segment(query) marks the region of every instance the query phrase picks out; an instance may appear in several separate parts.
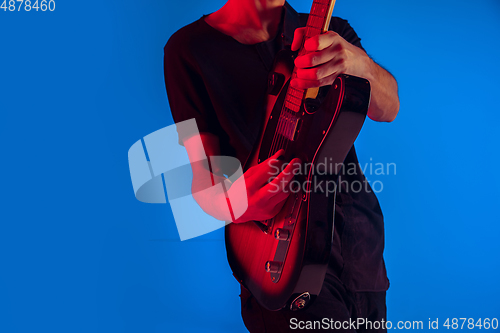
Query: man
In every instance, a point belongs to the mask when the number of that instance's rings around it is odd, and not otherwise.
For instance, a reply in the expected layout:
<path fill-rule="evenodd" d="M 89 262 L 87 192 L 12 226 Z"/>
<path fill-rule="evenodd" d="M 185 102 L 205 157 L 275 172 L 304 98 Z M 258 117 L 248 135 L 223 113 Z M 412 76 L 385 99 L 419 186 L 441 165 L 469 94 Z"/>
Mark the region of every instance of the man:
<path fill-rule="evenodd" d="M 277 51 L 291 45 L 292 50 L 297 51 L 304 37 L 307 15 L 297 13 L 283 0 L 229 0 L 221 9 L 181 29 L 171 37 L 165 48 L 165 77 L 168 96 L 174 120 L 178 123 L 195 117 L 200 133 L 179 133 L 180 143 L 184 145 L 192 162 L 205 156 L 234 156 L 244 163 L 257 139 L 264 116 L 268 74 Z M 347 189 L 339 192 L 336 209 L 334 243 L 327 275 L 321 293 L 308 309 L 291 313 L 289 310 L 269 311 L 260 306 L 242 285 L 242 319 L 250 332 L 285 332 L 304 326 L 307 321 L 320 321 L 324 318 L 342 322 L 362 318 L 372 321 L 386 320 L 385 293 L 389 285 L 382 256 L 384 244 L 383 217 L 375 195 L 369 187 L 357 193 Z M 368 115 L 372 120 L 389 122 L 395 119 L 399 109 L 396 81 L 392 75 L 372 61 L 361 47 L 360 39 L 346 21 L 333 17 L 330 27 L 333 31 L 308 39 L 304 45 L 308 53 L 296 59 L 297 77 L 290 84 L 304 89 L 330 85 L 339 74 L 343 73 L 365 78 L 370 81 L 372 92 Z M 274 169 L 273 164 L 282 152 L 280 151 L 264 162 L 249 169 L 237 182 L 246 182 L 249 209 L 233 223 L 267 220 L 277 214 L 288 196 L 283 186 L 279 192 L 267 182 Z M 221 220 L 234 220 L 221 208 L 226 205 L 225 193 L 213 190 L 211 194 L 193 195 L 205 212 Z M 195 169 L 202 165 L 193 165 L 193 193 L 223 179 L 225 173 L 223 166 L 211 165 L 212 175 Z M 356 170 L 346 176 L 347 183 L 366 180 L 359 168 L 354 146 L 344 162 L 356 165 Z M 290 168 L 296 160 L 277 176 L 281 184 L 287 184 L 294 176 Z M 354 331 L 352 326 L 343 326 L 344 331 Z M 359 327 L 360 332 L 370 327 Z"/>

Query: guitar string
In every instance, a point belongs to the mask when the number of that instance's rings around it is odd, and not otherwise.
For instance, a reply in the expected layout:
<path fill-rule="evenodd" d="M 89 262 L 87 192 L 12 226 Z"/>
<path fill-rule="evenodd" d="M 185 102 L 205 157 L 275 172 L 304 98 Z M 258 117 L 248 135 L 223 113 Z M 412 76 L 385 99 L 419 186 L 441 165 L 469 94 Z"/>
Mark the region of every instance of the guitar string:
<path fill-rule="evenodd" d="M 299 110 L 296 112 L 287 112 L 289 116 L 289 118 L 284 121 L 287 125 L 287 130 L 285 134 L 290 134 L 290 125 L 291 125 L 288 120 L 288 119 L 291 119 L 296 118 L 295 115 L 296 113 L 300 112 L 300 108 L 302 104 L 304 95 L 302 95 L 301 101 L 299 106 Z M 290 139 L 282 135 L 283 139 L 279 142 L 280 149 L 284 148 L 286 153 Z M 304 45 L 305 41 L 302 41 L 302 46 L 301 44 L 299 55 L 301 55 L 305 53 L 304 49 Z M 294 90 L 299 92 L 299 90 L 289 86 L 288 88 L 287 95 L 288 97 L 291 93 L 290 92 Z M 310 29 L 308 25 L 306 28 L 306 35 L 309 35 L 310 31 Z M 296 75 L 296 68 L 295 68 L 292 74 L 292 79 L 297 76 Z M 284 105 L 286 105 L 287 99 L 285 96 L 285 100 Z M 291 101 L 289 101 L 292 105 Z M 287 108 L 285 107 L 285 109 L 289 109 Z"/>
<path fill-rule="evenodd" d="M 283 135 L 283 127 L 289 127 L 290 124 L 282 117 L 284 112 L 289 113 L 284 110 L 287 110 L 286 105 L 287 100 L 286 96 L 288 96 L 290 89 L 295 89 L 289 86 L 286 94 L 284 103 L 280 112 L 280 116 L 278 122 L 277 130 L 274 134 L 272 143 L 269 151 L 268 158 L 278 151 L 280 149 L 284 147 L 283 144 L 286 143 L 286 147 L 288 147 L 289 139 Z M 312 29 L 315 25 L 314 16 L 310 16 L 308 22 L 306 26 L 306 31 L 305 36 L 308 38 L 312 37 Z M 317 0 L 315 0 L 311 10 L 313 13 L 315 9 L 317 9 L 318 5 L 326 5 Z M 303 55 L 305 53 L 304 48 L 305 39 L 304 39 L 301 46 L 300 50 L 299 55 Z M 301 102 L 305 98 L 302 95 Z M 290 128 L 287 128 L 287 129 L 289 133 Z M 289 115 L 293 115 L 290 112 Z M 293 72 L 292 75 L 293 78 Z"/>
<path fill-rule="evenodd" d="M 281 128 L 282 130 L 283 122 L 283 115 L 286 108 L 284 103 L 282 106 L 282 108 L 280 111 L 280 116 L 279 116 L 277 128 L 274 134 L 273 141 L 271 145 L 271 147 L 269 151 L 268 158 L 276 153 L 277 150 L 275 150 L 277 145 L 278 145 L 280 133 Z"/>
<path fill-rule="evenodd" d="M 268 158 L 274 154 L 273 152 L 274 146 L 275 148 L 276 141 L 279 135 L 279 130 L 282 119 L 282 116 L 284 108 L 285 107 L 283 103 L 282 108 L 280 111 L 280 115 L 278 119 L 277 128 L 274 134 L 272 143 L 270 148 L 269 153 L 267 157 Z"/>
<path fill-rule="evenodd" d="M 299 113 L 302 106 L 303 101 L 304 103 L 305 92 L 304 90 L 291 87 L 292 88 L 288 88 L 293 90 L 301 95 L 299 109 L 296 113 Z M 289 133 L 290 139 L 286 142 L 284 147 L 285 151 L 287 150 L 289 143 L 292 139 L 295 133 L 295 130 L 297 130 L 298 121 L 297 116 L 293 118 L 297 119 L 296 126 L 289 129 L 294 133 Z M 304 46 L 305 40 L 303 40 L 299 54 L 302 55 L 306 53 L 304 50 Z M 311 30 L 308 23 L 306 27 L 306 36 L 310 36 Z M 296 77 L 296 69 L 292 74 L 292 78 Z M 298 96 L 292 95 L 296 98 Z"/>
<path fill-rule="evenodd" d="M 287 90 L 287 94 L 286 94 L 284 102 L 281 109 L 276 132 L 274 134 L 273 139 L 269 153 L 268 158 L 278 151 L 279 149 L 283 148 L 283 142 L 287 141 L 283 134 L 283 127 L 287 125 L 288 123 L 283 117 L 283 112 L 289 108 L 286 107 L 287 97 L 292 89 L 297 91 L 299 90 L 292 87 L 290 85 Z M 311 32 L 310 25 L 308 21 L 306 28 L 306 36 L 309 36 Z M 304 54 L 304 45 L 305 41 L 302 41 L 301 50 L 299 53 L 300 55 Z M 294 77 L 295 69 L 292 74 L 292 78 Z M 291 112 L 284 112 L 290 115 L 292 115 Z M 302 96 L 301 101 L 302 101 L 304 96 Z M 286 145 L 288 147 L 288 141 Z M 278 149 L 275 147 L 281 147 Z M 281 139 L 280 137 L 281 134 Z"/>
<path fill-rule="evenodd" d="M 269 151 L 268 158 L 276 153 L 279 149 L 276 149 L 277 146 L 280 146 L 279 141 L 280 143 L 280 139 L 279 137 L 283 135 L 279 134 L 283 127 L 283 114 L 286 113 L 286 107 L 284 103 L 281 110 L 280 111 L 280 116 L 279 116 L 277 129 L 274 134 L 273 139 L 270 150 Z M 265 220 L 265 225 L 268 226 L 272 220 L 273 219 L 269 219 Z"/>
<path fill-rule="evenodd" d="M 295 133 L 294 133 L 298 126 L 292 127 L 293 119 L 296 119 L 296 126 L 298 120 L 295 114 L 300 112 L 300 108 L 303 102 L 305 93 L 303 90 L 298 112 L 289 109 L 286 105 L 287 101 L 292 104 L 295 104 L 288 100 L 287 96 L 289 96 L 291 90 L 300 91 L 300 90 L 289 86 L 285 98 L 284 102 L 280 111 L 280 116 L 279 116 L 277 129 L 274 134 L 270 149 L 269 151 L 268 158 L 276 153 L 278 150 L 283 149 L 285 150 L 285 154 L 291 140 Z M 310 37 L 311 32 L 311 28 L 308 23 L 306 27 L 306 36 Z M 303 48 L 304 44 L 304 40 L 301 46 L 301 54 L 305 53 Z M 269 219 L 264 221 L 267 227 L 272 219 Z M 296 74 L 294 69 L 294 73 L 292 73 L 292 77 Z M 297 96 L 291 95 L 295 97 Z"/>
<path fill-rule="evenodd" d="M 294 133 L 290 133 L 291 130 L 295 131 L 298 127 L 290 128 L 291 124 L 287 121 L 285 121 L 283 115 L 288 113 L 289 116 L 293 116 L 294 114 L 288 111 L 285 105 L 286 103 L 286 97 L 285 101 L 280 112 L 280 116 L 278 120 L 278 129 L 274 134 L 271 146 L 269 153 L 268 158 L 278 151 L 280 149 L 284 147 L 285 153 L 291 140 L 282 134 L 288 134 L 292 137 Z M 265 244 L 265 249 L 268 246 L 270 237 L 266 237 Z M 260 261 L 262 261 L 262 257 L 264 253 L 262 250 Z M 310 31 L 309 27 L 307 27 L 307 36 Z M 304 98 L 304 94 L 301 99 L 301 105 Z M 316 0 L 312 3 L 314 7 L 314 2 L 320 2 Z M 266 220 L 266 222 L 273 220 L 271 218 L 270 220 Z M 286 128 L 286 131 L 283 131 L 283 128 Z M 265 278 L 262 275 L 261 278 Z M 291 87 L 287 88 L 290 90 Z M 290 92 L 288 90 L 287 94 Z M 300 112 L 300 110 L 296 113 Z M 288 119 L 292 119 L 291 117 Z"/>

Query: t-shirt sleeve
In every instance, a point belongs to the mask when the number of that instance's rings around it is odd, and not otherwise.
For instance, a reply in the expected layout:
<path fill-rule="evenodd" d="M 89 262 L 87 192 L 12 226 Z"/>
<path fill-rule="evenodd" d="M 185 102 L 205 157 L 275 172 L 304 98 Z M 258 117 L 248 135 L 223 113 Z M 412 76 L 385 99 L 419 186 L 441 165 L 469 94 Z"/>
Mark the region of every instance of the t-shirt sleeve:
<path fill-rule="evenodd" d="M 361 44 L 361 40 L 357 34 L 351 26 L 347 21 L 338 17 L 332 17 L 330 24 L 330 30 L 335 31 L 348 42 L 364 50 Z"/>
<path fill-rule="evenodd" d="M 189 34 L 185 34 L 185 28 L 175 33 L 169 40 L 165 46 L 164 51 L 164 75 L 167 94 L 173 119 L 175 123 L 195 118 L 199 133 L 204 132 L 217 133 L 214 122 L 216 118 L 210 98 L 203 80 L 202 75 L 193 53 L 190 48 Z M 182 146 L 184 140 L 197 133 L 191 130 L 182 130 L 182 133 L 178 127 L 179 142 Z"/>

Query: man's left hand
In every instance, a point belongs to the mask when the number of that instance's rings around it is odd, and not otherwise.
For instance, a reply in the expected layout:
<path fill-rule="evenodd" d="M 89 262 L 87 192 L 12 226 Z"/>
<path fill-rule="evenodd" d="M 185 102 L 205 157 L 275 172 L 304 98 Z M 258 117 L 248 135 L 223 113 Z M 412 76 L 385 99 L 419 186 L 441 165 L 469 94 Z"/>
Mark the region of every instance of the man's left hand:
<path fill-rule="evenodd" d="M 306 40 L 304 44 L 304 49 L 309 52 L 302 56 L 297 57 L 295 61 L 295 65 L 297 69 L 297 75 L 296 79 L 292 80 L 291 85 L 295 87 L 304 89 L 320 87 L 332 84 L 337 76 L 343 73 L 369 79 L 373 69 L 374 63 L 363 50 L 349 43 L 337 33 L 332 31 L 329 31 L 323 34 L 317 35 Z M 294 39 L 292 45 L 292 51 L 297 51 L 300 47 L 307 28 L 299 28 L 295 30 Z"/>

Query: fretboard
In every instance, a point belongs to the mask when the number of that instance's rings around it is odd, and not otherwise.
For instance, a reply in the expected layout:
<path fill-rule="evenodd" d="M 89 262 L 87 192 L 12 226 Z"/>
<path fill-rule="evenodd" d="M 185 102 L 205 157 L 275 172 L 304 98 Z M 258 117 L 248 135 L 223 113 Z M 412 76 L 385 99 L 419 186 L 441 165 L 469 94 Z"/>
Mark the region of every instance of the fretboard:
<path fill-rule="evenodd" d="M 334 5 L 335 5 L 335 0 L 314 0 L 311 9 L 306 27 L 306 32 L 304 41 L 314 36 L 318 35 L 327 31 L 329 26 Z M 285 108 L 293 112 L 299 112 L 307 90 L 291 87 L 290 85 L 285 98 Z M 303 43 L 299 51 L 299 56 L 306 54 Z M 292 74 L 292 79 L 296 77 L 295 68 Z"/>

